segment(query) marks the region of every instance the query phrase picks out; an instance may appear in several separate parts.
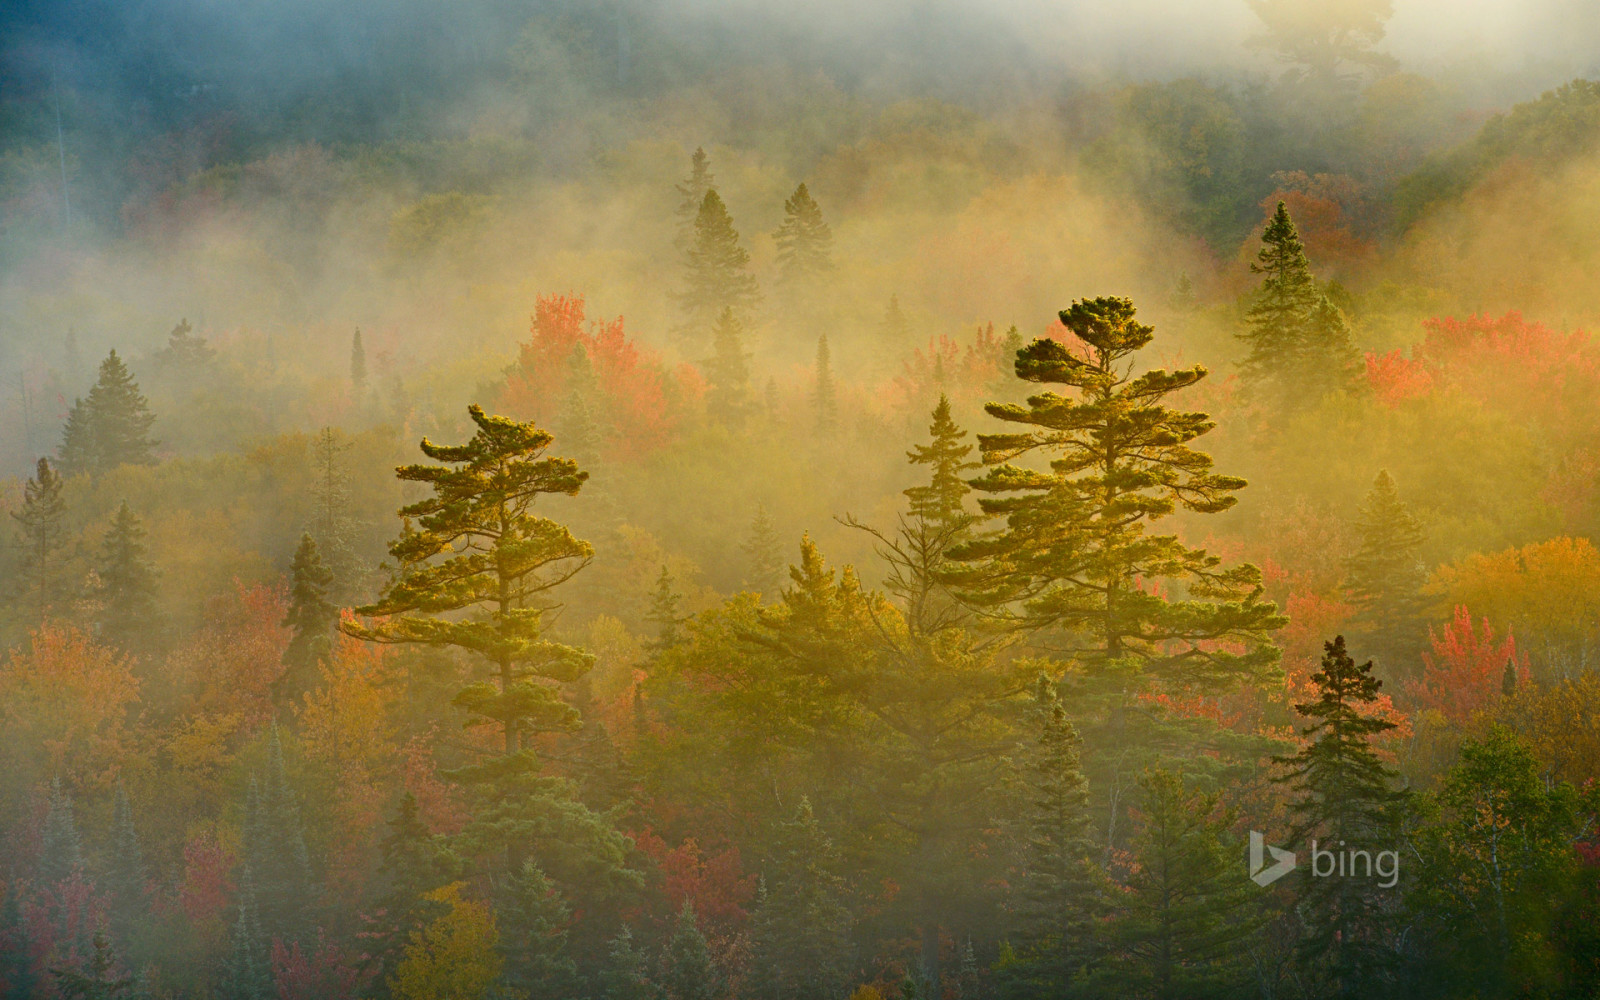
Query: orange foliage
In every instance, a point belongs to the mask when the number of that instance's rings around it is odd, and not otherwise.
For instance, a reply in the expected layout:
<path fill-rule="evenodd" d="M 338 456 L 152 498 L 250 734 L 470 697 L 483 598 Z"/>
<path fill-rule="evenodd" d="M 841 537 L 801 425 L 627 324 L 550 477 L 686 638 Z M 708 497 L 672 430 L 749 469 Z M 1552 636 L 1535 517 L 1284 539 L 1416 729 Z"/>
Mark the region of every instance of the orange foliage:
<path fill-rule="evenodd" d="M 1300 170 L 1274 175 L 1280 187 L 1260 203 L 1263 210 L 1270 215 L 1280 201 L 1286 205 L 1314 267 L 1342 272 L 1354 270 L 1375 260 L 1378 247 L 1371 241 L 1360 238 L 1351 231 L 1351 215 L 1360 215 L 1365 203 L 1359 183 L 1349 176 L 1324 174 L 1308 175 Z"/>
<path fill-rule="evenodd" d="M 293 632 L 282 624 L 289 603 L 286 585 L 246 584 L 236 580 L 233 592 L 210 601 L 205 624 L 194 637 L 170 656 L 168 668 L 185 687 L 190 712 L 222 715 L 237 713 L 251 729 L 264 725 L 275 714 L 270 689 L 283 670 L 282 658 Z"/>
<path fill-rule="evenodd" d="M 112 768 L 122 752 L 128 708 L 137 702 L 140 688 L 129 659 L 95 643 L 87 634 L 69 625 L 47 624 L 32 632 L 27 650 L 14 650 L 0 668 L 0 722 L 4 727 L 4 744 L 9 766 L 35 776 Z"/>
<path fill-rule="evenodd" d="M 178 889 L 179 905 L 191 924 L 205 940 L 220 941 L 226 935 L 227 911 L 235 890 L 233 875 L 237 862 L 234 851 L 222 842 L 213 830 L 204 830 L 190 837 L 183 846 L 184 871 Z"/>
<path fill-rule="evenodd" d="M 1513 636 L 1508 633 L 1502 642 L 1496 643 L 1494 631 L 1487 618 L 1482 621 L 1481 633 L 1474 630 L 1471 616 L 1465 606 L 1457 606 L 1451 623 L 1440 633 L 1428 632 L 1433 653 L 1423 652 L 1424 670 L 1422 678 L 1407 685 L 1407 692 L 1422 710 L 1437 710 L 1453 723 L 1466 723 L 1476 714 L 1491 708 L 1499 697 L 1504 673 L 1508 663 L 1514 663 L 1522 684 L 1528 679 L 1527 656 L 1518 654 Z"/>
<path fill-rule="evenodd" d="M 1004 349 L 1004 335 L 997 334 L 993 322 L 976 329 L 973 339 L 963 347 L 953 338 L 943 335 L 929 340 L 927 350 L 914 349 L 912 357 L 902 362 L 903 372 L 893 380 L 903 405 L 928 406 L 941 391 L 958 404 L 982 403 L 990 393 L 988 387 L 1010 371 L 1010 361 Z"/>
<path fill-rule="evenodd" d="M 632 836 L 639 849 L 656 863 L 663 875 L 669 913 L 675 914 L 681 910 L 685 900 L 692 901 L 703 927 L 716 934 L 727 935 L 748 918 L 747 904 L 754 898 L 756 876 L 743 874 L 738 846 L 730 846 L 715 854 L 707 855 L 693 838 L 687 838 L 676 847 L 669 847 L 661 837 L 647 828 Z"/>
<path fill-rule="evenodd" d="M 697 372 L 681 365 L 674 394 L 657 356 L 627 339 L 621 320 L 585 322 L 585 299 L 580 295 L 539 296 L 531 326 L 531 339 L 520 346 L 518 360 L 509 372 L 499 400 L 500 409 L 517 419 L 538 421 L 546 427 L 558 419 L 570 390 L 568 366 L 575 347 L 583 346 L 604 399 L 602 428 L 607 454 L 625 459 L 648 453 L 669 443 L 680 419 L 672 396 L 696 395 L 704 389 Z"/>

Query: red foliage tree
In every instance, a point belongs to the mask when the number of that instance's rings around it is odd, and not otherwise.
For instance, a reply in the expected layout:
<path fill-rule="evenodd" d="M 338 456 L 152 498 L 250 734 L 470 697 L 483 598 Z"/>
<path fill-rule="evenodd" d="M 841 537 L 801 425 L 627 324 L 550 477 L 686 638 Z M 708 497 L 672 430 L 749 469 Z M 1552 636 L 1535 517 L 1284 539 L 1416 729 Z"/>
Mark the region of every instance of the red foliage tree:
<path fill-rule="evenodd" d="M 1467 722 L 1474 714 L 1490 708 L 1499 694 L 1507 664 L 1513 665 L 1522 684 L 1527 682 L 1529 670 L 1527 655 L 1518 653 L 1514 637 L 1509 633 L 1497 643 L 1493 629 L 1486 617 L 1481 623 L 1481 631 L 1474 629 L 1472 618 L 1466 606 L 1457 606 L 1450 624 L 1440 632 L 1429 629 L 1429 640 L 1433 652 L 1423 652 L 1424 670 L 1422 678 L 1409 684 L 1406 691 L 1420 708 L 1437 710 L 1452 722 Z"/>

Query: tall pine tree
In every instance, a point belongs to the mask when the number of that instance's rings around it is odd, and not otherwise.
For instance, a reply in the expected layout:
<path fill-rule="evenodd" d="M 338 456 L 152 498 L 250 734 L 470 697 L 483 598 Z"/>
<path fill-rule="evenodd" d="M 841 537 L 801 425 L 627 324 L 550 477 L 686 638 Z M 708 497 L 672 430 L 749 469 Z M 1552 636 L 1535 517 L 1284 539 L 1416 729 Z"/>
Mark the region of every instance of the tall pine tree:
<path fill-rule="evenodd" d="M 930 443 L 914 446 L 907 456 L 912 464 L 928 466 L 930 482 L 902 491 L 910 500 L 910 516 L 937 526 L 963 528 L 977 519 L 965 508 L 965 497 L 971 491 L 963 474 L 971 469 L 980 467 L 982 463 L 966 461 L 974 446 L 963 441 L 968 435 L 952 419 L 949 398 L 941 393 L 929 427 Z"/>
<path fill-rule="evenodd" d="M 155 441 L 148 436 L 155 418 L 128 368 L 113 349 L 100 365 L 98 377 L 87 398 L 77 399 L 69 413 L 59 454 L 62 471 L 69 476 L 85 473 L 97 476 L 125 464 L 153 465 Z"/>
<path fill-rule="evenodd" d="M 823 218 L 821 210 L 803 182 L 784 203 L 785 219 L 773 235 L 778 248 L 779 284 L 798 299 L 816 294 L 816 282 L 833 270 L 831 230 Z"/>
<path fill-rule="evenodd" d="M 782 554 L 782 542 L 770 513 L 765 503 L 759 503 L 748 535 L 741 548 L 746 558 L 746 574 L 740 585 L 766 599 L 776 595 L 783 579 L 786 563 Z"/>
<path fill-rule="evenodd" d="M 252 778 L 249 785 L 244 833 L 244 857 L 253 877 L 252 904 L 265 940 L 309 943 L 308 935 L 314 925 L 315 906 L 311 868 L 296 796 L 288 779 L 279 729 L 275 723 L 269 729 L 266 770 L 260 779 Z"/>
<path fill-rule="evenodd" d="M 1372 675 L 1372 662 L 1357 665 L 1347 652 L 1342 635 L 1326 643 L 1319 671 L 1311 676 L 1318 695 L 1315 701 L 1295 705 L 1296 711 L 1312 723 L 1301 731 L 1308 741 L 1297 754 L 1277 760 L 1288 769 L 1278 780 L 1292 789 L 1296 842 L 1316 838 L 1319 850 L 1372 852 L 1395 849 L 1405 794 L 1396 790 L 1396 773 L 1382 763 L 1370 741 L 1396 725 L 1365 713 L 1378 698 L 1381 682 Z M 1306 916 L 1306 927 L 1298 948 L 1309 975 L 1327 984 L 1327 995 L 1350 1000 L 1378 995 L 1390 985 L 1395 954 L 1386 933 L 1394 910 L 1386 905 L 1386 891 L 1372 878 L 1307 876 L 1298 907 Z"/>
<path fill-rule="evenodd" d="M 400 801 L 395 816 L 386 823 L 388 830 L 379 844 L 381 887 L 368 936 L 366 967 L 377 996 L 385 999 L 389 994 L 389 982 L 412 937 L 442 912 L 442 905 L 426 896 L 452 880 L 447 854 L 422 822 L 416 797 L 408 790 Z"/>
<path fill-rule="evenodd" d="M 352 386 L 358 395 L 366 389 L 368 377 L 366 357 L 360 329 L 356 327 L 351 340 L 349 368 L 349 375 Z"/>
<path fill-rule="evenodd" d="M 599 995 L 597 1000 L 653 1000 L 657 995 L 656 986 L 650 981 L 647 956 L 636 944 L 630 927 L 625 924 L 608 946 L 606 960 L 598 975 Z"/>
<path fill-rule="evenodd" d="M 283 655 L 284 671 L 274 685 L 274 694 L 282 704 L 298 704 L 302 696 L 316 686 L 318 665 L 327 659 L 333 631 L 340 612 L 328 599 L 328 592 L 334 581 L 334 574 L 323 562 L 316 543 L 309 532 L 304 532 L 298 545 L 291 566 L 290 604 L 282 625 L 294 631 Z"/>
<path fill-rule="evenodd" d="M 38 867 L 40 880 L 44 886 L 52 888 L 84 872 L 84 861 L 81 839 L 76 826 L 72 796 L 63 788 L 60 778 L 52 780 L 49 806 L 43 827 Z"/>
<path fill-rule="evenodd" d="M 709 386 L 706 396 L 707 413 L 715 420 L 728 427 L 737 428 L 743 426 L 753 407 L 750 385 L 749 356 L 743 349 L 742 326 L 732 308 L 725 308 L 719 317 L 713 335 L 714 354 L 706 363 L 706 373 Z"/>
<path fill-rule="evenodd" d="M 223 1000 L 270 1000 L 274 995 L 270 962 L 270 941 L 259 920 L 254 875 L 247 861 L 239 878 L 235 920 L 231 929 L 229 954 L 224 965 L 224 975 L 220 993 Z"/>
<path fill-rule="evenodd" d="M 837 392 L 832 371 L 831 356 L 827 337 L 824 333 L 818 340 L 814 370 L 811 400 L 815 418 L 817 430 L 824 433 L 832 430 L 837 422 L 838 413 Z"/>
<path fill-rule="evenodd" d="M 655 626 L 657 633 L 646 642 L 645 649 L 651 660 L 658 659 L 662 653 L 678 644 L 682 639 L 681 625 L 689 618 L 679 613 L 682 596 L 675 590 L 673 578 L 667 567 L 663 565 L 648 609 L 644 617 L 645 621 Z"/>
<path fill-rule="evenodd" d="M 761 1000 L 833 1000 L 838 997 L 850 971 L 849 937 L 850 913 L 844 903 L 845 885 L 838 873 L 839 855 L 816 819 L 809 800 L 802 798 L 793 818 L 781 824 L 774 840 L 773 859 L 763 880 L 767 891 L 752 919 L 753 962 L 767 987 Z"/>
<path fill-rule="evenodd" d="M 501 928 L 500 949 L 504 959 L 502 974 L 505 984 L 531 1000 L 568 1000 L 577 994 L 577 967 L 567 952 L 568 925 L 572 916 L 560 894 L 532 860 L 525 860 L 521 868 L 510 876 L 498 892 L 496 911 Z"/>
<path fill-rule="evenodd" d="M 63 496 L 63 481 L 45 458 L 39 458 L 35 475 L 24 485 L 24 501 L 21 510 L 11 514 L 21 527 L 22 564 L 16 578 L 18 611 L 29 622 L 37 624 L 50 615 L 66 594 L 65 576 L 66 506 Z"/>
<path fill-rule="evenodd" d="M 705 938 L 699 927 L 693 903 L 686 898 L 663 955 L 659 984 L 663 1000 L 721 1000 L 725 980 L 712 958 Z"/>
<path fill-rule="evenodd" d="M 681 199 L 676 211 L 679 229 L 678 242 L 680 249 L 686 248 L 693 236 L 695 223 L 708 192 L 714 187 L 715 179 L 710 167 L 709 158 L 702 147 L 697 147 L 691 156 L 689 176 L 675 188 Z"/>
<path fill-rule="evenodd" d="M 1422 592 L 1428 573 L 1420 555 L 1425 536 L 1421 523 L 1400 497 L 1395 483 L 1387 470 L 1381 470 L 1363 505 L 1355 526 L 1359 546 L 1346 562 L 1346 591 L 1357 610 L 1356 622 L 1362 643 L 1392 676 L 1410 670 L 1420 648 L 1426 603 Z"/>
<path fill-rule="evenodd" d="M 153 647 L 159 634 L 159 625 L 156 620 L 155 593 L 156 573 L 148 558 L 144 542 L 146 531 L 125 500 L 120 506 L 102 543 L 98 572 L 98 633 L 102 641 L 133 653 L 148 653 Z"/>
<path fill-rule="evenodd" d="M 679 331 L 686 337 L 703 343 L 711 334 L 723 310 L 730 309 L 742 316 L 754 307 L 758 299 L 757 281 L 748 271 L 750 255 L 740 243 L 739 235 L 723 201 L 714 189 L 707 189 L 695 219 L 692 238 L 685 252 L 685 274 L 683 288 L 678 298 L 684 319 Z"/>
<path fill-rule="evenodd" d="M 116 790 L 113 815 L 112 848 L 105 886 L 109 899 L 109 915 L 111 928 L 125 950 L 132 946 L 135 932 L 148 916 L 148 871 L 145 865 L 139 836 L 133 820 L 131 803 L 120 780 Z"/>

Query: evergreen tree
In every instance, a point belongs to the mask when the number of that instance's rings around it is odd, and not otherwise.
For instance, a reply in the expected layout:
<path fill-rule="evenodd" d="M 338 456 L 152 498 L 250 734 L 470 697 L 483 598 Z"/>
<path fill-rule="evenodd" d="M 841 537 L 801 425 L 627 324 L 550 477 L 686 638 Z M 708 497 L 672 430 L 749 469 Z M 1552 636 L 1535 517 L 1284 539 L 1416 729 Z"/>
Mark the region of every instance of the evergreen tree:
<path fill-rule="evenodd" d="M 349 375 L 352 386 L 358 394 L 365 390 L 368 377 L 365 352 L 359 327 L 353 333 L 351 342 L 349 368 Z"/>
<path fill-rule="evenodd" d="M 760 502 L 746 542 L 741 546 L 747 560 L 747 573 L 741 585 L 764 598 L 775 596 L 782 582 L 786 565 L 782 552 L 782 543 L 775 524 L 765 504 Z"/>
<path fill-rule="evenodd" d="M 95 933 L 88 968 L 84 971 L 66 968 L 51 968 L 57 995 L 66 998 L 83 998 L 87 1000 L 112 1000 L 119 997 L 134 997 L 139 995 L 136 978 L 129 976 L 116 976 L 113 971 L 119 965 L 115 952 L 103 933 Z"/>
<path fill-rule="evenodd" d="M 802 182 L 785 202 L 785 219 L 773 235 L 778 248 L 779 283 L 798 295 L 812 290 L 814 283 L 833 269 L 831 230 L 823 218 L 821 210 Z"/>
<path fill-rule="evenodd" d="M 706 373 L 709 384 L 706 401 L 708 415 L 725 426 L 737 428 L 743 425 L 752 407 L 750 386 L 749 355 L 743 350 L 742 327 L 731 307 L 720 314 L 714 333 L 714 354 L 706 364 Z"/>
<path fill-rule="evenodd" d="M 910 512 L 913 517 L 940 527 L 962 528 L 976 520 L 965 508 L 964 500 L 970 489 L 962 474 L 968 470 L 980 467 L 981 463 L 965 461 L 974 446 L 961 442 L 968 434 L 954 423 L 948 398 L 942 393 L 929 426 L 930 444 L 916 446 L 907 454 L 911 464 L 929 466 L 930 478 L 928 484 L 908 488 L 902 492 L 910 499 Z"/>
<path fill-rule="evenodd" d="M 581 524 L 599 532 L 609 541 L 615 542 L 615 534 L 623 522 L 623 516 L 608 482 L 613 470 L 601 461 L 602 443 L 606 437 L 605 414 L 599 380 L 582 343 L 574 345 L 567 367 L 567 394 L 560 423 L 560 438 L 568 454 L 588 475 L 584 488 L 586 502 L 576 518 Z"/>
<path fill-rule="evenodd" d="M 1021 874 L 1015 907 L 1021 944 L 1017 961 L 1007 967 L 1007 994 L 1018 997 L 1063 996 L 1066 987 L 1085 972 L 1094 954 L 1092 926 L 1102 907 L 1096 897 L 1096 878 L 1090 857 L 1088 786 L 1080 765 L 1081 742 L 1049 678 L 1041 674 L 1037 681 L 1032 715 L 1036 731 L 1022 758 L 1020 779 L 1025 789 L 1025 807 L 1021 822 Z"/>
<path fill-rule="evenodd" d="M 1359 541 L 1357 550 L 1347 561 L 1346 591 L 1357 610 L 1356 624 L 1379 663 L 1394 671 L 1408 668 L 1418 653 L 1426 604 L 1422 592 L 1428 574 L 1420 555 L 1425 536 L 1420 522 L 1400 498 L 1393 478 L 1383 469 L 1376 478 L 1355 525 Z"/>
<path fill-rule="evenodd" d="M 377 602 L 358 610 L 372 621 L 343 624 L 347 633 L 373 641 L 460 648 L 479 657 L 493 669 L 489 680 L 469 684 L 452 701 L 469 715 L 469 724 L 497 729 L 502 754 L 456 770 L 452 776 L 481 794 L 481 806 L 466 834 L 465 847 L 482 858 L 501 851 L 508 873 L 518 871 L 528 851 L 549 850 L 552 858 L 568 864 L 563 872 L 546 863 L 546 870 L 557 879 L 580 871 L 590 893 L 637 880 L 625 865 L 628 843 L 603 819 L 574 800 L 570 783 L 545 774 L 530 741 L 539 733 L 577 731 L 580 714 L 560 697 L 553 684 L 577 682 L 592 666 L 593 655 L 544 637 L 543 620 L 554 590 L 589 562 L 593 549 L 559 524 L 533 513 L 539 495 L 576 495 L 588 476 L 572 460 L 545 456 L 553 438 L 533 425 L 487 414 L 475 405 L 468 410 L 478 431 L 466 445 L 443 446 L 424 439 L 421 450 L 437 464 L 407 465 L 396 471 L 401 480 L 428 484 L 433 494 L 400 509 L 406 527 L 389 548 L 400 569 Z"/>
<path fill-rule="evenodd" d="M 647 957 L 635 944 L 631 929 L 626 924 L 608 946 L 607 958 L 598 976 L 600 989 L 598 1000 L 654 1000 L 657 994 L 655 986 L 649 979 Z"/>
<path fill-rule="evenodd" d="M 675 187 L 681 199 L 676 211 L 679 222 L 678 242 L 680 249 L 688 245 L 693 235 L 696 221 L 707 194 L 714 186 L 714 177 L 709 166 L 709 159 L 703 148 L 697 147 L 691 156 L 690 173 L 683 183 Z"/>
<path fill-rule="evenodd" d="M 355 545 L 356 524 L 351 514 L 349 475 L 343 456 L 353 446 L 330 426 L 320 430 L 313 446 L 313 460 L 311 497 L 312 509 L 312 532 L 317 548 L 333 577 L 327 593 L 333 603 L 341 607 L 353 602 L 365 571 Z"/>
<path fill-rule="evenodd" d="M 440 913 L 440 904 L 426 898 L 427 894 L 451 881 L 447 858 L 422 822 L 416 797 L 408 790 L 402 798 L 394 818 L 387 821 L 388 831 L 379 844 L 380 862 L 379 871 L 383 879 L 383 889 L 376 903 L 376 915 L 370 935 L 367 964 L 375 990 L 380 997 L 388 997 L 388 981 L 401 959 L 411 937 Z"/>
<path fill-rule="evenodd" d="M 897 294 L 892 294 L 880 325 L 880 335 L 882 343 L 887 347 L 901 348 L 909 342 L 911 337 L 911 329 L 909 321 L 902 308 Z"/>
<path fill-rule="evenodd" d="M 1236 843 L 1227 833 L 1233 817 L 1219 812 L 1217 796 L 1200 796 L 1185 789 L 1181 775 L 1165 770 L 1148 770 L 1140 779 L 1142 813 L 1133 840 L 1133 871 L 1110 934 L 1117 958 L 1104 978 L 1115 986 L 1117 996 L 1173 1000 L 1237 997 L 1245 988 L 1242 964 L 1248 952 L 1245 941 L 1259 926 L 1251 910 L 1253 884 L 1239 877 Z"/>
<path fill-rule="evenodd" d="M 833 375 L 831 369 L 831 357 L 827 338 L 825 334 L 819 337 L 815 362 L 812 401 L 818 432 L 827 432 L 832 430 L 837 420 L 837 398 Z"/>
<path fill-rule="evenodd" d="M 1272 674 L 1279 655 L 1269 636 L 1286 621 L 1263 599 L 1260 571 L 1250 564 L 1224 568 L 1219 558 L 1183 544 L 1177 536 L 1152 534 L 1154 523 L 1180 510 L 1207 515 L 1231 508 L 1245 480 L 1213 473 L 1211 457 L 1189 445 L 1215 425 L 1206 414 L 1169 409 L 1163 399 L 1198 382 L 1208 374 L 1202 366 L 1173 372 L 1156 369 L 1134 377 L 1126 362 L 1152 339 L 1153 329 L 1137 322 L 1129 299 L 1103 298 L 1078 302 L 1060 315 L 1063 323 L 1086 347 L 1082 357 L 1057 340 L 1038 339 L 1017 354 L 1016 373 L 1023 381 L 1077 390 L 1074 398 L 1043 391 L 1023 404 L 989 403 L 989 415 L 1030 429 L 977 438 L 988 473 L 974 482 L 984 514 L 1006 518 L 1006 529 L 959 546 L 951 555 L 972 565 L 952 577 L 971 597 L 1029 628 L 1056 628 L 1088 637 L 1073 653 L 1088 679 L 1120 690 L 1133 680 L 1213 687 Z M 1186 588 L 1187 598 L 1170 601 L 1150 585 L 1165 578 Z M 1041 452 L 1051 458 L 1048 470 L 1009 465 L 1012 459 Z"/>
<path fill-rule="evenodd" d="M 310 864 L 298 807 L 287 776 L 279 730 L 275 722 L 269 729 L 267 766 L 262 780 L 250 779 L 244 834 L 244 857 L 253 877 L 253 905 L 265 940 L 303 941 L 313 925 L 314 910 Z"/>
<path fill-rule="evenodd" d="M 1502 675 L 1501 692 L 1504 698 L 1514 698 L 1518 690 L 1518 676 L 1514 659 L 1508 661 Z"/>
<path fill-rule="evenodd" d="M 1250 350 L 1240 369 L 1247 388 L 1266 393 L 1277 406 L 1319 399 L 1324 393 L 1349 386 L 1357 355 L 1341 312 L 1317 286 L 1296 229 L 1282 201 L 1263 232 L 1263 245 L 1250 270 L 1265 277 L 1248 314 L 1248 329 L 1239 335 Z"/>
<path fill-rule="evenodd" d="M 663 1000 L 720 1000 L 723 989 L 723 980 L 710 955 L 705 938 L 699 929 L 692 902 L 686 899 L 664 953 L 659 983 Z"/>
<path fill-rule="evenodd" d="M 153 452 L 156 443 L 148 437 L 155 418 L 131 373 L 113 349 L 100 366 L 98 378 L 87 398 L 76 400 L 70 412 L 59 454 L 62 471 L 69 476 L 85 473 L 97 476 L 124 464 L 156 464 Z"/>
<path fill-rule="evenodd" d="M 500 948 L 504 959 L 503 982 L 531 1000 L 566 1000 L 576 994 L 577 968 L 567 952 L 568 925 L 571 918 L 567 905 L 536 864 L 527 859 L 502 888 L 496 910 L 502 930 Z"/>
<path fill-rule="evenodd" d="M 148 652 L 153 645 L 158 629 L 155 606 L 155 570 L 148 560 L 144 542 L 146 532 L 125 501 L 120 506 L 103 541 L 98 571 L 100 612 L 98 634 L 102 640 L 121 649 L 136 652 Z"/>
<path fill-rule="evenodd" d="M 63 789 L 60 779 L 56 778 L 52 782 L 49 806 L 43 829 L 39 866 L 40 879 L 44 886 L 52 888 L 83 872 L 84 864 L 81 842 L 74 818 L 73 802 L 70 793 Z"/>
<path fill-rule="evenodd" d="M 723 202 L 714 189 L 708 189 L 695 219 L 692 238 L 686 251 L 684 288 L 678 297 L 685 318 L 679 332 L 691 337 L 706 337 L 711 333 L 724 310 L 733 309 L 736 314 L 743 314 L 755 306 L 758 298 L 756 279 L 748 273 L 749 253 L 740 245 L 739 235 Z"/>
<path fill-rule="evenodd" d="M 210 363 L 215 358 L 215 352 L 202 337 L 193 336 L 191 325 L 185 317 L 170 333 L 168 344 L 155 357 L 159 369 L 181 373 L 188 372 Z"/>
<path fill-rule="evenodd" d="M 661 654 L 683 640 L 680 627 L 689 617 L 679 614 L 679 606 L 683 597 L 674 590 L 673 579 L 667 567 L 663 564 L 652 599 L 650 607 L 643 618 L 656 627 L 656 635 L 646 642 L 646 652 L 651 660 L 658 659 Z"/>
<path fill-rule="evenodd" d="M 0 982 L 4 987 L 3 996 L 17 1000 L 34 1000 L 38 986 L 30 942 L 21 907 L 22 887 L 20 880 L 13 878 L 6 889 L 4 907 L 0 911 Z"/>
<path fill-rule="evenodd" d="M 330 649 L 332 632 L 339 618 L 339 609 L 328 600 L 328 591 L 334 581 L 333 573 L 323 562 L 316 543 L 309 532 L 304 532 L 298 545 L 291 566 L 290 604 L 282 625 L 294 631 L 283 655 L 284 672 L 274 684 L 274 694 L 282 704 L 297 704 L 302 696 L 317 685 L 317 665 L 326 659 Z"/>
<path fill-rule="evenodd" d="M 1296 711 L 1313 722 L 1301 732 L 1310 741 L 1295 755 L 1277 760 L 1289 770 L 1278 779 L 1294 792 L 1295 841 L 1312 837 L 1335 850 L 1385 850 L 1396 842 L 1404 793 L 1393 790 L 1397 775 L 1383 764 L 1370 744 L 1373 737 L 1394 728 L 1394 723 L 1364 715 L 1362 709 L 1376 701 L 1382 682 L 1372 676 L 1372 662 L 1357 665 L 1347 652 L 1342 635 L 1326 643 L 1320 671 L 1311 677 L 1318 690 L 1317 701 L 1295 705 Z M 1363 878 L 1308 878 L 1299 905 L 1308 918 L 1298 949 L 1311 974 L 1326 980 L 1333 997 L 1366 998 L 1386 987 L 1393 958 L 1385 939 L 1385 922 L 1393 916 L 1374 880 Z"/>
<path fill-rule="evenodd" d="M 803 798 L 793 819 L 781 824 L 774 840 L 772 864 L 764 881 L 767 890 L 752 920 L 753 960 L 768 986 L 763 996 L 772 1000 L 832 1000 L 840 995 L 848 971 L 850 913 L 843 902 L 845 887 L 837 872 L 839 858 L 830 839 L 821 830 L 808 799 Z"/>
<path fill-rule="evenodd" d="M 11 513 L 21 526 L 23 563 L 17 575 L 19 607 L 35 624 L 47 617 L 65 595 L 64 572 L 64 550 L 66 538 L 66 506 L 63 497 L 63 481 L 45 458 L 39 458 L 36 473 L 24 486 L 24 501 L 21 511 Z"/>
<path fill-rule="evenodd" d="M 270 1000 L 275 995 L 270 968 L 269 939 L 259 920 L 254 875 L 247 861 L 239 880 L 237 915 L 231 933 L 230 952 L 225 964 L 225 974 L 221 992 L 222 1000 Z"/>
<path fill-rule="evenodd" d="M 971 936 L 969 935 L 962 950 L 958 968 L 956 984 L 957 1000 L 986 1000 L 988 993 L 984 971 L 978 961 Z"/>
<path fill-rule="evenodd" d="M 111 928 L 125 949 L 131 945 L 134 932 L 148 916 L 148 873 L 144 863 L 140 841 L 133 821 L 131 805 L 125 790 L 119 781 L 116 792 L 112 827 L 113 843 L 106 886 L 109 897 L 109 912 Z"/>

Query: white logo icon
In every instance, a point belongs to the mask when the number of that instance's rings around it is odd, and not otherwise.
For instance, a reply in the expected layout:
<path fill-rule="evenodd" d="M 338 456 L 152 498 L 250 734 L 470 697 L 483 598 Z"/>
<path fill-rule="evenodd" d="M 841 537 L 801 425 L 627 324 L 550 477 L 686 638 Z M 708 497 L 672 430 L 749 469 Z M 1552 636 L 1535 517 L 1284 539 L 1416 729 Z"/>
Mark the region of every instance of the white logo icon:
<path fill-rule="evenodd" d="M 1265 887 L 1294 869 L 1296 862 L 1296 856 L 1293 852 L 1265 844 L 1263 833 L 1251 830 L 1249 836 L 1249 870 L 1251 879 L 1261 886 Z M 1269 851 L 1275 863 L 1270 867 L 1266 867 L 1264 854 Z"/>

